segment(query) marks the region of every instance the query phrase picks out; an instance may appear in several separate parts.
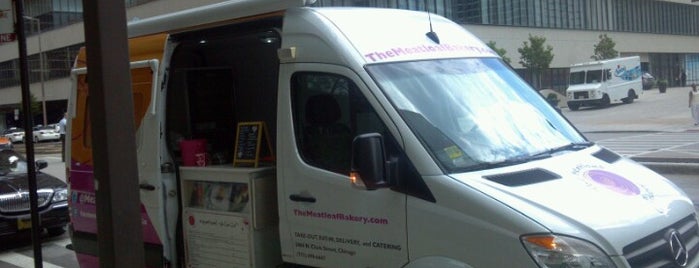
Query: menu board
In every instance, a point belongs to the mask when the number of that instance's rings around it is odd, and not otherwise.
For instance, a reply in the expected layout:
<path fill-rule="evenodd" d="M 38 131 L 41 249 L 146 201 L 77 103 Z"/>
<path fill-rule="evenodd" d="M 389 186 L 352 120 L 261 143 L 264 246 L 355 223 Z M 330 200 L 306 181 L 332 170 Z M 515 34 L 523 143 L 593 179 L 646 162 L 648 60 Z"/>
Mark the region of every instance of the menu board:
<path fill-rule="evenodd" d="M 258 122 L 240 122 L 237 127 L 236 141 L 234 153 L 234 166 L 241 164 L 248 164 L 257 167 L 261 157 L 262 141 L 264 139 L 267 146 L 263 149 L 267 151 L 264 153 L 271 155 L 272 153 L 272 149 L 268 134 L 264 122 Z"/>
<path fill-rule="evenodd" d="M 260 129 L 262 128 L 262 124 L 258 123 L 242 123 L 238 125 L 237 142 L 236 154 L 236 158 L 240 160 L 255 160 L 257 157 L 257 152 L 260 141 Z"/>

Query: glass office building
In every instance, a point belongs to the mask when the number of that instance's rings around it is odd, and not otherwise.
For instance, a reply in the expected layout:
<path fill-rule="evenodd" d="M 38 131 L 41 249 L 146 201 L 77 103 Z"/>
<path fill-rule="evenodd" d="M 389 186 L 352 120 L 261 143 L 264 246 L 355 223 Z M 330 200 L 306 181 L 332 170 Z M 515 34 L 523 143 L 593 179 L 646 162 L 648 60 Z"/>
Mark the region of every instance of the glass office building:
<path fill-rule="evenodd" d="M 435 0 L 421 1 L 399 0 L 320 0 L 316 5 L 327 6 L 372 6 L 421 10 L 427 10 L 447 17 L 463 25 L 485 42 L 494 41 L 499 48 L 505 48 L 514 68 L 529 81 L 533 78 L 519 63 L 519 55 L 518 50 L 528 38 L 529 34 L 545 37 L 547 41 L 554 49 L 554 59 L 549 70 L 544 73 L 541 88 L 564 90 L 567 85 L 568 66 L 580 62 L 591 61 L 594 48 L 600 34 L 606 34 L 617 43 L 616 49 L 623 56 L 637 55 L 641 57 L 643 70 L 652 74 L 657 78 L 667 79 L 671 86 L 680 86 L 677 78 L 682 71 L 687 74 L 687 84 L 699 83 L 699 8 L 699 4 L 689 0 L 666 1 L 648 0 Z"/>
<path fill-rule="evenodd" d="M 462 25 L 485 42 L 494 41 L 497 47 L 505 49 L 514 69 L 529 82 L 532 78 L 528 71 L 519 64 L 520 55 L 517 51 L 530 35 L 546 37 L 546 44 L 553 46 L 554 59 L 549 69 L 543 73 L 540 88 L 564 90 L 567 85 L 568 66 L 574 63 L 589 61 L 600 34 L 606 34 L 616 42 L 616 50 L 623 56 L 637 55 L 641 57 L 642 68 L 658 78 L 667 79 L 672 87 L 680 84 L 675 79 L 681 71 L 686 73 L 688 84 L 699 83 L 699 3 L 690 0 L 430 0 L 317 0 L 314 6 L 357 6 L 425 10 L 444 16 Z M 48 122 L 53 123 L 59 120 L 66 108 L 68 94 L 70 89 L 69 76 L 75 55 L 84 42 L 82 19 L 82 0 L 25 0 L 25 17 L 31 90 L 37 101 L 46 100 Z M 0 130 L 21 124 L 21 117 L 15 117 L 15 110 L 20 107 L 19 68 L 16 43 L 0 45 Z M 126 0 L 127 19 L 143 18 L 196 6 L 218 2 L 223 0 Z M 40 122 L 41 115 L 37 115 L 35 122 Z"/>

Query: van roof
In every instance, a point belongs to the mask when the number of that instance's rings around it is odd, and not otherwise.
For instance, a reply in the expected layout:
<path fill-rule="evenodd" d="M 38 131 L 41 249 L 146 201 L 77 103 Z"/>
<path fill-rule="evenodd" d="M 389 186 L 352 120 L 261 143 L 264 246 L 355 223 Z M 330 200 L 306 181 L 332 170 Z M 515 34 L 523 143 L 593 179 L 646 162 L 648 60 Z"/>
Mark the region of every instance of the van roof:
<path fill-rule="evenodd" d="M 128 37 L 134 37 L 162 33 L 170 33 L 214 26 L 252 17 L 262 17 L 277 13 L 292 7 L 302 7 L 315 1 L 313 0 L 232 0 L 185 10 L 133 21 L 128 24 Z"/>
<path fill-rule="evenodd" d="M 327 55 L 337 54 L 336 49 L 353 49 L 358 52 L 364 63 L 392 62 L 438 58 L 482 57 L 499 57 L 495 52 L 461 26 L 441 16 L 424 12 L 384 8 L 363 8 L 331 7 L 303 8 L 310 0 L 239 0 L 229 1 L 149 18 L 130 23 L 128 29 L 130 38 L 161 34 L 173 34 L 261 19 L 286 16 L 284 25 L 285 39 L 289 47 L 307 43 L 309 34 L 321 39 L 321 44 L 335 44 L 326 51 Z M 317 45 L 312 53 L 302 54 L 317 59 L 321 54 Z M 436 32 L 440 40 L 434 41 L 426 36 L 432 31 Z M 331 34 L 320 34 L 334 32 L 331 28 L 340 29 L 341 33 Z M 358 21 L 356 10 L 361 10 L 362 14 Z"/>
<path fill-rule="evenodd" d="M 361 65 L 365 64 L 421 60 L 441 58 L 498 57 L 496 53 L 462 26 L 438 15 L 425 12 L 400 9 L 355 7 L 321 7 L 317 8 L 296 8 L 288 10 L 285 17 L 283 47 L 295 46 L 299 44 L 309 44 L 308 36 L 315 36 L 323 44 L 330 44 L 334 46 L 333 50 L 356 51 L 357 59 L 361 59 Z M 313 53 L 306 51 L 306 55 L 311 54 L 320 55 L 319 45 L 315 45 Z M 437 40 L 430 39 L 428 32 L 437 36 Z M 337 54 L 332 51 L 323 51 L 327 54 Z M 302 57 L 303 51 L 296 51 Z M 329 34 L 319 34 L 325 31 Z"/>
<path fill-rule="evenodd" d="M 594 61 L 578 63 L 571 64 L 570 67 L 583 67 L 601 65 L 612 62 L 617 62 L 629 60 L 640 60 L 640 56 L 630 56 L 626 57 L 621 57 L 609 59 Z"/>

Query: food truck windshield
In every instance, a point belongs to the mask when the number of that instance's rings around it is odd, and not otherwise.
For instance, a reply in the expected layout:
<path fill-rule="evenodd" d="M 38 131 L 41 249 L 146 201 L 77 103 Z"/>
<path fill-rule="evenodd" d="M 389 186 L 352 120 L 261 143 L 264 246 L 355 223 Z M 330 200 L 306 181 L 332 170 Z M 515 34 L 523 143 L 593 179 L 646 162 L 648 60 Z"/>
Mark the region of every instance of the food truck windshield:
<path fill-rule="evenodd" d="M 590 144 L 551 106 L 498 58 L 463 58 L 377 64 L 366 66 L 368 71 L 414 133 L 429 150 L 437 162 L 449 173 L 486 169 L 494 167 L 519 163 L 547 156 L 551 152 L 564 149 L 582 149 Z"/>

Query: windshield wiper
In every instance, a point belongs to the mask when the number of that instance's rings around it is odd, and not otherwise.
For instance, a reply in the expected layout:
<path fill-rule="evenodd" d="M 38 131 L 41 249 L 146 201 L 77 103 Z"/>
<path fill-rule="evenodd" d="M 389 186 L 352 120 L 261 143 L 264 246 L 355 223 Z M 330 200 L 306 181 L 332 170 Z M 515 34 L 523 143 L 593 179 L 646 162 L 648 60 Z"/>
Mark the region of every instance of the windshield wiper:
<path fill-rule="evenodd" d="M 595 144 L 592 142 L 573 142 L 575 143 L 570 143 L 566 145 L 551 149 L 546 152 L 550 154 L 551 154 L 564 151 L 578 151 L 589 147 Z"/>
<path fill-rule="evenodd" d="M 530 156 L 537 159 L 538 159 L 550 157 L 552 155 L 559 152 L 568 151 L 576 151 L 584 149 L 594 145 L 594 143 L 592 142 L 574 142 L 562 146 L 546 150 L 546 151 L 536 154 Z"/>
<path fill-rule="evenodd" d="M 484 170 L 515 165 L 525 163 L 536 160 L 538 160 L 550 157 L 550 155 L 542 154 L 530 156 L 523 156 L 511 158 L 505 160 L 492 162 L 482 162 L 467 166 L 461 170 L 468 171 Z"/>
<path fill-rule="evenodd" d="M 584 149 L 590 147 L 595 143 L 589 142 L 578 142 L 576 143 L 571 143 L 544 151 L 544 152 L 527 156 L 523 156 L 511 158 L 502 161 L 492 162 L 483 162 L 468 166 L 463 169 L 466 171 L 470 171 L 490 169 L 495 168 L 515 165 L 529 162 L 543 159 L 551 157 L 554 153 L 565 151 L 576 151 Z"/>

